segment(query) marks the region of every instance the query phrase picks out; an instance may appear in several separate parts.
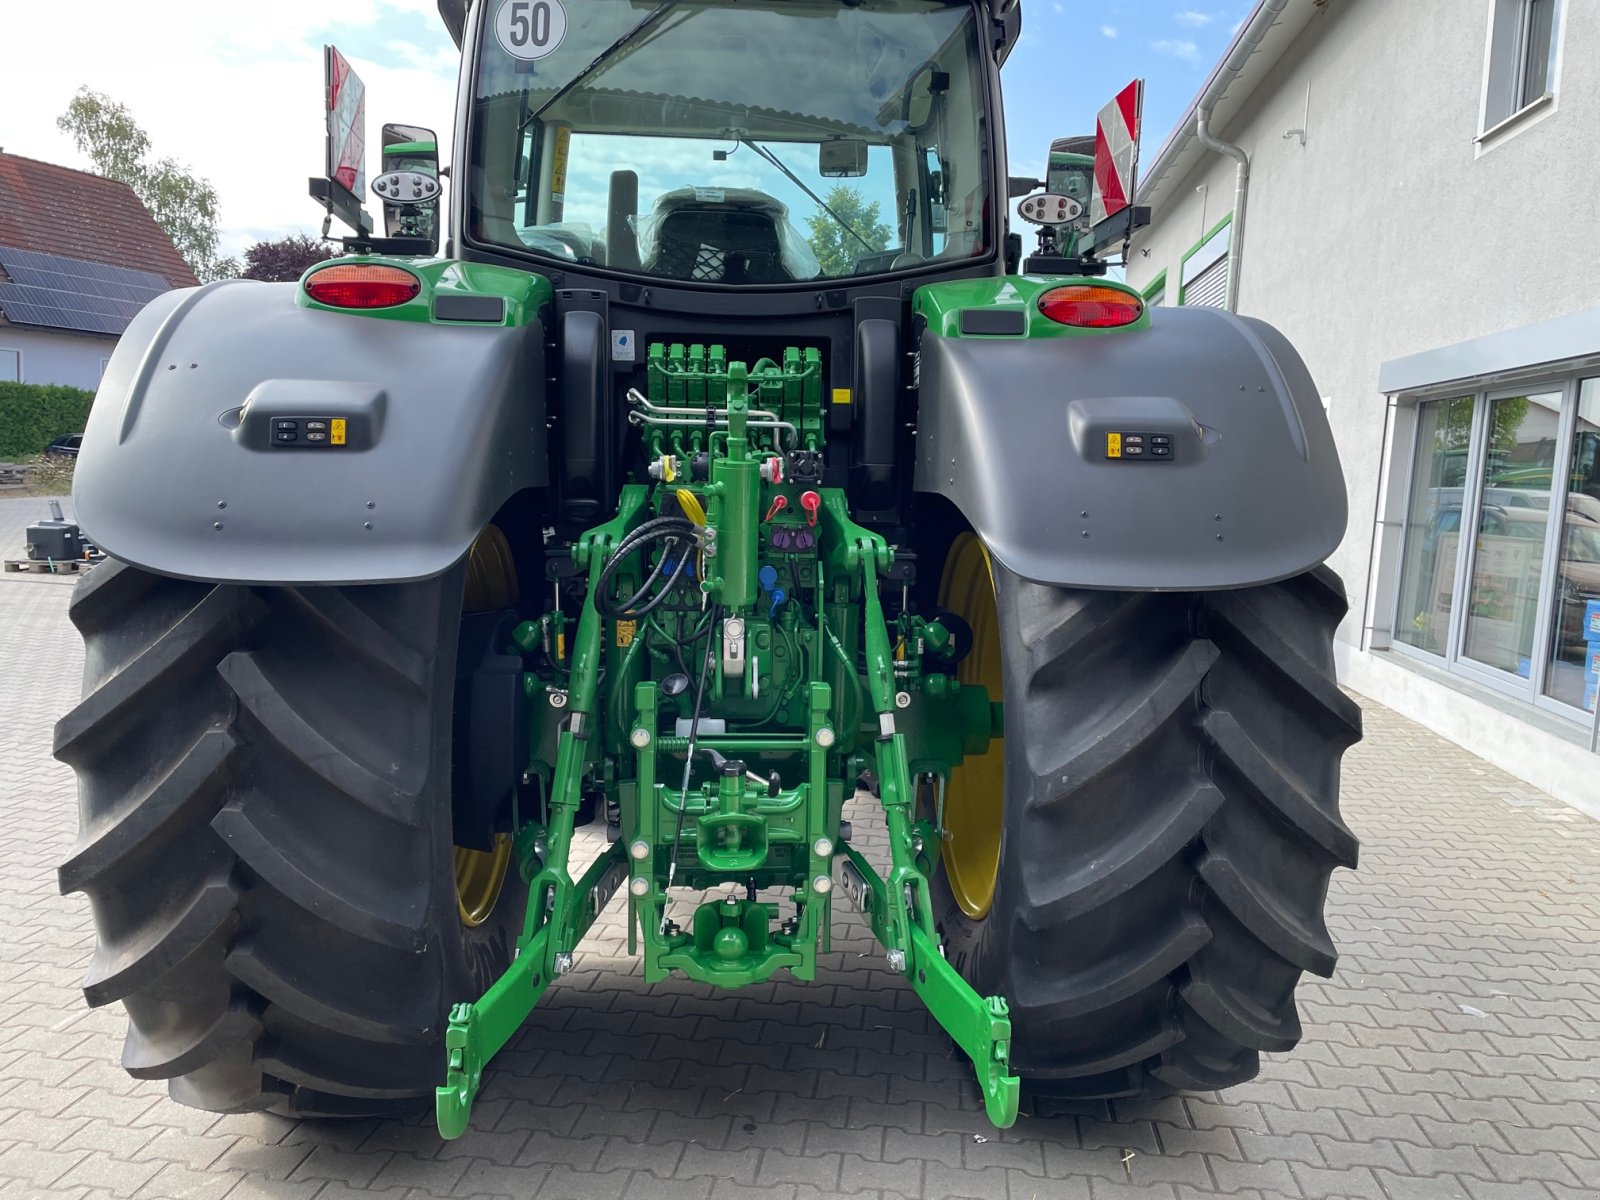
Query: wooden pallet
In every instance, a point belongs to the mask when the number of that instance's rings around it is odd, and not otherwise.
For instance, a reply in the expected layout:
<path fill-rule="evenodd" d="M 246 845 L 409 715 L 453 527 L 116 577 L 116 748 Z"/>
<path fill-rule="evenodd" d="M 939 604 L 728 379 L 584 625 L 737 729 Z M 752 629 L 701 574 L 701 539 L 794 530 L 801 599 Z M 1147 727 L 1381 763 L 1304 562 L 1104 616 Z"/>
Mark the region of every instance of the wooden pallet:
<path fill-rule="evenodd" d="M 46 560 L 19 559 L 5 561 L 4 568 L 5 572 L 44 574 L 82 574 L 103 559 L 84 560 L 80 559 Z"/>
<path fill-rule="evenodd" d="M 7 463 L 0 463 L 0 491 L 19 490 L 30 486 L 34 468 L 30 466 Z"/>

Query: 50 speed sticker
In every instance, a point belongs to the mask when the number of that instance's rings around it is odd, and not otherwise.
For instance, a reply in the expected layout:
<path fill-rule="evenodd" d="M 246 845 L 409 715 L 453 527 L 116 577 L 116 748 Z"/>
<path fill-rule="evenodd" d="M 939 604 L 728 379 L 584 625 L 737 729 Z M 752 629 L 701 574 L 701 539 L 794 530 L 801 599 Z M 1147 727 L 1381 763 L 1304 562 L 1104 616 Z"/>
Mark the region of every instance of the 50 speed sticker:
<path fill-rule="evenodd" d="M 553 52 L 563 41 L 567 26 L 567 16 L 560 0 L 502 0 L 494 18 L 495 36 L 502 49 L 513 58 L 525 61 L 538 60 Z"/>

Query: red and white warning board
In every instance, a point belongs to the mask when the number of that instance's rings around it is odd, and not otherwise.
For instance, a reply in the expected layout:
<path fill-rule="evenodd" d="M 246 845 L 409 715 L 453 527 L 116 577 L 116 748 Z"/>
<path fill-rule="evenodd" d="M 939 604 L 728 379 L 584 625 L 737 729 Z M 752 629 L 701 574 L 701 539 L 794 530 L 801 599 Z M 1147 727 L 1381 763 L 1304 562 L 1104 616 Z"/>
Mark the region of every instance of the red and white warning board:
<path fill-rule="evenodd" d="M 326 92 L 328 136 L 327 147 L 327 177 L 341 185 L 359 199 L 364 199 L 366 188 L 364 128 L 365 114 L 364 85 L 347 60 L 334 46 L 325 46 Z"/>
<path fill-rule="evenodd" d="M 1136 79 L 1119 92 L 1098 114 L 1095 141 L 1093 177 L 1094 181 L 1090 205 L 1090 224 L 1095 225 L 1128 207 L 1134 194 L 1144 80 Z"/>

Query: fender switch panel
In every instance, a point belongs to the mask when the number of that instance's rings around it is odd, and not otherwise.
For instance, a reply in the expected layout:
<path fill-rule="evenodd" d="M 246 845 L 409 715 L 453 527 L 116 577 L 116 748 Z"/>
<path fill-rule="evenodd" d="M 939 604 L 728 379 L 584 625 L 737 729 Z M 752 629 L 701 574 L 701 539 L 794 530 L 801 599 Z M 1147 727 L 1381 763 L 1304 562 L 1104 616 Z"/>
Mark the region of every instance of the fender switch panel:
<path fill-rule="evenodd" d="M 1110 460 L 1128 461 L 1171 462 L 1173 457 L 1173 436 L 1167 433 L 1129 431 L 1125 432 L 1106 432 L 1105 457 Z"/>
<path fill-rule="evenodd" d="M 387 404 L 386 390 L 369 384 L 339 381 L 276 379 L 259 383 L 246 398 L 239 424 L 233 431 L 234 440 L 247 449 L 261 451 L 361 452 L 373 448 L 381 435 Z"/>
<path fill-rule="evenodd" d="M 350 443 L 349 419 L 341 417 L 310 416 L 306 417 L 275 417 L 272 421 L 272 446 L 278 449 L 330 449 L 347 448 Z"/>

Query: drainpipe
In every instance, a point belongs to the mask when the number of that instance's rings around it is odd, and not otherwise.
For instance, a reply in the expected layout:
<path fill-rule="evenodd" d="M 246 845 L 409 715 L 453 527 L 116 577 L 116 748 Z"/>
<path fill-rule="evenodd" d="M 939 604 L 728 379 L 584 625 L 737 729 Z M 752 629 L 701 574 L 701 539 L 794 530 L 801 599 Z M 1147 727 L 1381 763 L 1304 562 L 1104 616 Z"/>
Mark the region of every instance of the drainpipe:
<path fill-rule="evenodd" d="M 1262 0 L 1216 75 L 1196 105 L 1196 136 L 1207 150 L 1232 158 L 1236 164 L 1235 193 L 1227 265 L 1226 310 L 1237 312 L 1239 289 L 1239 278 L 1245 237 L 1250 168 L 1249 157 L 1239 145 L 1215 137 L 1209 130 L 1213 108 L 1254 52 L 1290 0 Z"/>
<path fill-rule="evenodd" d="M 1208 107 L 1200 107 L 1197 112 L 1196 131 L 1199 140 L 1208 150 L 1231 157 L 1237 163 L 1229 249 L 1227 254 L 1225 308 L 1231 312 L 1238 312 L 1239 274 L 1243 247 L 1250 167 L 1250 161 L 1243 149 L 1236 144 L 1221 140 L 1211 135 L 1208 128 L 1210 112 Z"/>

